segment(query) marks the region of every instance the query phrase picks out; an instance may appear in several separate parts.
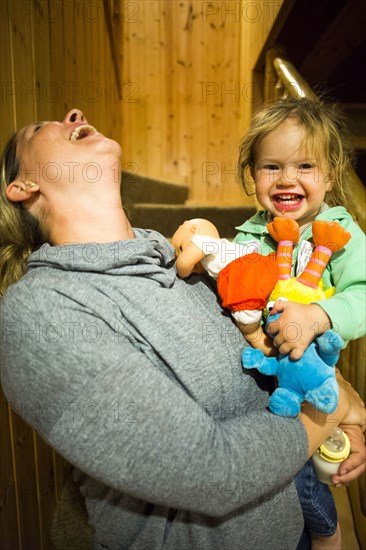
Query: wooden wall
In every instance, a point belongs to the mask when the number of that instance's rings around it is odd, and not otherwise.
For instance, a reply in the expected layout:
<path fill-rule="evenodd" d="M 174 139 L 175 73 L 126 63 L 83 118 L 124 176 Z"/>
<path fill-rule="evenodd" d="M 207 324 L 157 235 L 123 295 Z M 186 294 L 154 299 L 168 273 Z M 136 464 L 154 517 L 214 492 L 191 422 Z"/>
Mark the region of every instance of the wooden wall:
<path fill-rule="evenodd" d="M 1 148 L 15 130 L 35 120 L 62 119 L 67 111 L 75 106 L 81 108 L 92 123 L 104 133 L 120 141 L 122 128 L 118 81 L 110 45 L 104 0 L 81 1 L 45 0 L 1 0 L 0 5 L 1 26 L 0 30 L 1 62 L 0 70 L 1 98 L 0 105 L 1 113 L 0 144 Z M 59 497 L 63 471 L 63 462 L 10 408 L 0 389 L 0 548 L 8 550 L 47 550 L 51 549 L 50 526 L 56 501 Z"/>
<path fill-rule="evenodd" d="M 122 142 L 125 162 L 130 162 L 141 173 L 175 182 L 189 185 L 191 203 L 236 204 L 250 203 L 239 188 L 235 173 L 239 139 L 243 135 L 251 114 L 253 99 L 258 100 L 261 92 L 257 82 L 253 82 L 252 73 L 261 46 L 265 41 L 284 0 L 250 2 L 243 0 L 209 1 L 193 0 L 138 0 L 133 2 L 125 2 L 125 10 L 121 15 L 122 20 L 123 52 L 122 77 L 124 83 L 122 108 L 124 124 Z"/>

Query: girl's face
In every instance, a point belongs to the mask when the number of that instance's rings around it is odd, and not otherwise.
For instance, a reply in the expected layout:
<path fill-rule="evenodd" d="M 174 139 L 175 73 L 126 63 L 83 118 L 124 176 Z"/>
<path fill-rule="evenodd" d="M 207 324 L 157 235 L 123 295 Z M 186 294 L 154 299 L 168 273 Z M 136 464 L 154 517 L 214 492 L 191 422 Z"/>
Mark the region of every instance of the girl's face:
<path fill-rule="evenodd" d="M 326 159 L 324 154 L 314 158 L 314 154 L 310 154 L 304 144 L 305 133 L 303 129 L 295 118 L 288 118 L 274 130 L 264 136 L 257 146 L 255 156 L 256 160 L 252 175 L 255 181 L 256 195 L 258 201 L 262 207 L 274 216 L 282 216 L 291 218 L 297 221 L 300 227 L 314 219 L 318 213 L 326 193 L 332 186 Z"/>

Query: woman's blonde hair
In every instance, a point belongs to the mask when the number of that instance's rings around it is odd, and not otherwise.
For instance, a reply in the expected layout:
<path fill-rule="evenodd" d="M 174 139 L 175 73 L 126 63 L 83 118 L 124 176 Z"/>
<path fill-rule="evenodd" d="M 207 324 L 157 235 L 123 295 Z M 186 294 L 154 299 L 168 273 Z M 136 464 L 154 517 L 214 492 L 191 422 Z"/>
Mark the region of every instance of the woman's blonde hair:
<path fill-rule="evenodd" d="M 254 194 L 254 182 L 251 176 L 251 170 L 255 167 L 257 148 L 262 138 L 270 132 L 274 130 L 288 118 L 296 119 L 305 132 L 304 145 L 318 155 L 321 153 L 328 166 L 322 168 L 328 171 L 333 183 L 332 187 L 326 195 L 326 201 L 330 206 L 345 205 L 350 192 L 347 174 L 354 161 L 354 153 L 351 143 L 351 136 L 348 128 L 347 119 L 339 105 L 326 103 L 321 100 L 311 100 L 304 98 L 286 98 L 265 106 L 253 116 L 249 129 L 240 144 L 238 170 L 239 178 L 247 195 Z"/>
<path fill-rule="evenodd" d="M 17 141 L 17 134 L 14 134 L 5 146 L 0 163 L 0 174 L 1 178 L 0 189 L 0 297 L 8 287 L 22 277 L 26 270 L 27 261 L 30 254 L 45 242 L 39 223 L 28 211 L 22 208 L 21 203 L 14 203 L 8 200 L 5 193 L 7 185 L 13 181 L 19 173 L 20 165 L 16 155 Z"/>

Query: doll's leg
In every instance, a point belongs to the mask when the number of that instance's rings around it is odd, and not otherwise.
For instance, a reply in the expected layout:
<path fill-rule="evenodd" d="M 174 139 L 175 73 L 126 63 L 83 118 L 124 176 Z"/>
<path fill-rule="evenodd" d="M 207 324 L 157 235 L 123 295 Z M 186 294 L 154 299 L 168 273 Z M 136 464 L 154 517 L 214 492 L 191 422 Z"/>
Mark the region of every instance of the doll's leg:
<path fill-rule="evenodd" d="M 269 407 L 272 412 L 277 415 L 295 417 L 300 413 L 302 399 L 296 394 L 292 392 L 285 388 L 277 388 L 271 396 L 269 400 Z"/>
<path fill-rule="evenodd" d="M 305 395 L 305 399 L 309 402 L 314 405 L 314 407 L 321 411 L 329 414 L 335 411 L 338 405 L 339 388 L 335 378 L 328 378 L 323 384 L 312 390 L 309 390 Z"/>

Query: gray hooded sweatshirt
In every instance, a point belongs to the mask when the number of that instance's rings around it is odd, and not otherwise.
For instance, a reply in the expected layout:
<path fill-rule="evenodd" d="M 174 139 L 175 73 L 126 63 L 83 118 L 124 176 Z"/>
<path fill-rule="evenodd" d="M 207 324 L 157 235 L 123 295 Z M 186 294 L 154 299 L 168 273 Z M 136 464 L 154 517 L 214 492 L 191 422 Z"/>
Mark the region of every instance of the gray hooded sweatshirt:
<path fill-rule="evenodd" d="M 184 281 L 176 277 L 173 247 L 157 232 L 135 229 L 136 239 L 106 244 L 44 246 L 30 256 L 27 274 L 9 289 L 1 302 L 1 380 L 6 396 L 16 410 L 42 437 L 79 470 L 90 521 L 95 530 L 95 548 L 115 550 L 127 549 L 218 550 L 238 548 L 262 550 L 269 549 L 294 550 L 302 532 L 303 518 L 292 479 L 307 459 L 307 436 L 300 420 L 275 416 L 267 410 L 268 379 L 244 370 L 240 364 L 244 341 L 229 315 L 220 308 L 212 281 L 205 277 L 193 276 Z"/>

